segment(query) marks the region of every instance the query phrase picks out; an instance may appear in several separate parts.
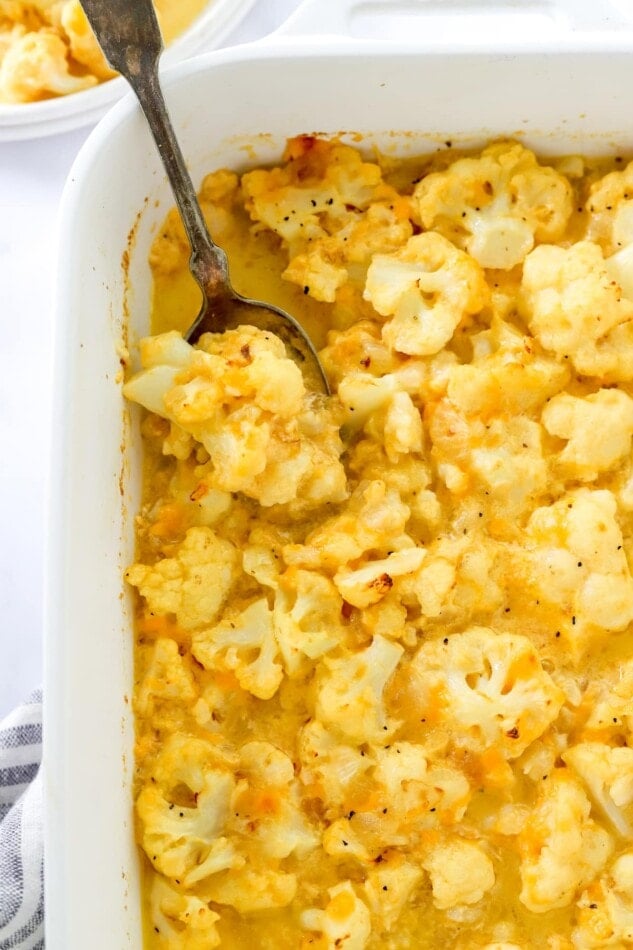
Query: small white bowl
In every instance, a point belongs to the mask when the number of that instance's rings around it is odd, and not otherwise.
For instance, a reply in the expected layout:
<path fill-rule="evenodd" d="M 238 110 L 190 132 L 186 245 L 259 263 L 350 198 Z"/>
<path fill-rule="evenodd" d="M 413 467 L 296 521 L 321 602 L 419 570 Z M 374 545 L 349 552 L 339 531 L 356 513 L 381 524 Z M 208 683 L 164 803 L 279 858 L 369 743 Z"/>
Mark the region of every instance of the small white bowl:
<path fill-rule="evenodd" d="M 130 90 L 123 78 L 115 78 L 92 88 L 66 96 L 53 98 L 31 103 L 0 104 L 0 142 L 40 138 L 96 123 L 114 103 Z M 256 0 L 210 0 L 208 5 L 191 24 L 166 50 L 162 58 L 162 64 L 166 66 L 179 62 L 197 53 L 217 48 L 246 15 Z"/>

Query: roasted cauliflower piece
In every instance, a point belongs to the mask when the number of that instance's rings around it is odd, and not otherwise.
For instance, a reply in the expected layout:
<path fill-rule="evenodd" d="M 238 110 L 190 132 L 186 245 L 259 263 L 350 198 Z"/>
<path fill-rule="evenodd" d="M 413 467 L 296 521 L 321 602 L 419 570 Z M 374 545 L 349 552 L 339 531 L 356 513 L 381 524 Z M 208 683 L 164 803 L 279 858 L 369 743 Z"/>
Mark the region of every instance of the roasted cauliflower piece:
<path fill-rule="evenodd" d="M 428 356 L 437 353 L 450 341 L 456 328 L 468 317 L 482 310 L 488 299 L 488 288 L 481 269 L 472 257 L 455 248 L 451 242 L 439 234 L 432 232 L 411 237 L 403 248 L 389 254 L 375 254 L 368 269 L 364 296 L 381 316 L 390 318 L 382 330 L 384 340 L 395 351 L 408 355 Z"/>
<path fill-rule="evenodd" d="M 561 393 L 550 400 L 543 411 L 542 422 L 549 433 L 568 442 L 556 458 L 556 465 L 565 476 L 585 481 L 594 481 L 604 472 L 610 470 L 630 454 L 633 434 L 633 399 L 621 390 L 603 388 L 583 398 Z"/>
<path fill-rule="evenodd" d="M 461 821 L 471 797 L 471 786 L 466 776 L 447 761 L 436 761 L 433 751 L 421 745 L 398 741 L 390 744 L 388 748 L 378 749 L 375 754 L 376 764 L 372 774 L 374 780 L 382 790 L 381 800 L 392 803 L 391 808 L 398 816 L 414 822 L 419 818 L 424 825 L 434 821 L 434 815 L 444 823 Z"/>
<path fill-rule="evenodd" d="M 435 906 L 444 910 L 463 904 L 469 905 L 479 902 L 495 883 L 495 874 L 491 859 L 477 842 L 454 838 L 433 848 L 424 860 L 423 865 L 430 875 Z"/>
<path fill-rule="evenodd" d="M 529 519 L 526 533 L 534 548 L 529 559 L 531 580 L 537 585 L 541 598 L 560 607 L 559 631 L 572 647 L 576 656 L 580 656 L 590 642 L 605 642 L 607 632 L 623 631 L 633 619 L 633 581 L 623 547 L 622 531 L 618 523 L 616 499 L 610 491 L 580 488 L 563 496 L 552 505 L 536 509 Z"/>
<path fill-rule="evenodd" d="M 71 57 L 99 81 L 104 81 L 116 76 L 115 71 L 110 68 L 93 33 L 79 0 L 67 0 L 61 8 L 60 21 L 69 45 Z"/>
<path fill-rule="evenodd" d="M 390 721 L 384 709 L 383 692 L 403 653 L 403 647 L 377 635 L 369 647 L 354 654 L 349 654 L 339 659 L 324 658 L 322 672 L 317 689 L 316 710 L 317 716 L 323 723 L 337 728 L 344 737 L 360 743 L 384 740 L 393 730 L 395 724 Z"/>
<path fill-rule="evenodd" d="M 153 879 L 150 900 L 151 923 L 157 936 L 156 945 L 160 950 L 210 950 L 221 945 L 221 939 L 216 926 L 221 917 L 210 908 L 208 904 L 196 897 L 185 894 L 158 875 Z"/>
<path fill-rule="evenodd" d="M 304 929 L 321 935 L 321 947 L 326 950 L 363 950 L 371 933 L 371 918 L 366 904 L 357 896 L 350 881 L 345 881 L 328 889 L 330 899 L 323 910 L 315 909 L 304 911 L 301 916 L 301 922 Z"/>
<path fill-rule="evenodd" d="M 212 745 L 198 739 L 179 739 L 174 736 L 161 753 L 158 766 L 165 780 L 144 786 L 136 800 L 136 810 L 141 826 L 141 844 L 153 866 L 165 876 L 189 886 L 228 868 L 244 866 L 245 860 L 224 833 L 230 813 L 232 796 L 236 786 L 229 763 L 219 762 Z"/>
<path fill-rule="evenodd" d="M 591 805 L 580 784 L 563 770 L 557 769 L 556 773 L 541 783 L 542 790 L 536 805 L 518 840 L 522 856 L 521 869 L 522 889 L 520 895 L 521 902 L 533 913 L 544 913 L 553 909 L 569 906 L 579 892 L 601 872 L 613 851 L 613 840 L 606 830 L 590 817 Z"/>
<path fill-rule="evenodd" d="M 91 30 L 78 0 L 0 0 L 0 102 L 20 104 L 76 93 L 108 80 L 117 74 L 109 67 Z M 165 5 L 184 6 L 172 0 L 157 0 L 158 15 L 166 44 L 170 42 L 183 24 L 183 12 L 174 19 L 163 15 Z M 186 3 L 185 17 L 192 19 L 199 10 L 202 0 Z"/>
<path fill-rule="evenodd" d="M 173 332 L 141 342 L 142 371 L 131 378 L 124 387 L 126 397 L 174 423 L 206 449 L 211 461 L 199 472 L 208 487 L 230 492 L 242 492 L 268 506 L 296 501 L 302 510 L 327 502 L 342 501 L 347 495 L 346 477 L 339 459 L 342 447 L 336 424 L 328 409 L 318 406 L 306 392 L 299 367 L 287 357 L 283 342 L 275 336 L 248 326 L 221 334 L 206 334 L 195 349 Z"/>
<path fill-rule="evenodd" d="M 593 883 L 583 894 L 578 903 L 577 924 L 572 936 L 573 947 L 577 950 L 597 950 L 597 948 L 614 948 L 614 950 L 624 950 L 633 943 L 633 853 L 629 850 L 621 854 L 597 883 Z"/>
<path fill-rule="evenodd" d="M 241 747 L 239 754 L 239 771 L 243 777 L 238 781 L 232 799 L 232 812 L 231 825 L 243 839 L 243 846 L 248 852 L 251 860 L 265 861 L 271 859 L 278 861 L 293 854 L 303 860 L 318 845 L 319 839 L 302 811 L 299 790 L 292 759 L 271 743 L 263 741 L 252 741 Z"/>
<path fill-rule="evenodd" d="M 30 102 L 53 96 L 64 96 L 90 88 L 97 84 L 97 80 L 94 76 L 72 74 L 68 60 L 68 49 L 61 37 L 52 31 L 27 32 L 13 42 L 2 58 L 0 65 L 0 101 L 9 102 Z"/>
<path fill-rule="evenodd" d="M 198 693 L 192 672 L 184 659 L 180 654 L 177 642 L 167 637 L 158 637 L 153 647 L 152 656 L 136 694 L 135 708 L 140 716 L 152 716 L 157 702 L 166 701 L 191 703 L 197 698 Z"/>
<path fill-rule="evenodd" d="M 214 622 L 234 583 L 238 564 L 238 555 L 234 545 L 220 537 L 209 527 L 193 527 L 188 530 L 174 557 L 165 558 L 152 565 L 137 563 L 128 568 L 125 575 L 127 581 L 138 590 L 147 603 L 149 610 L 159 614 L 175 614 L 180 625 L 187 630 Z"/>
<path fill-rule="evenodd" d="M 270 699 L 276 692 L 283 677 L 283 669 L 278 660 L 278 646 L 273 629 L 273 617 L 266 600 L 261 598 L 240 611 L 229 610 L 215 627 L 197 631 L 192 638 L 192 654 L 206 669 L 229 670 L 234 672 L 241 686 L 260 699 Z"/>
<path fill-rule="evenodd" d="M 633 835 L 633 828 L 627 814 L 628 807 L 633 803 L 633 749 L 628 747 L 613 747 L 599 742 L 585 742 L 571 747 L 563 753 L 563 760 L 571 766 L 582 780 L 593 800 L 602 810 L 617 832 L 624 837 L 629 838 Z"/>
<path fill-rule="evenodd" d="M 339 737 L 335 726 L 328 730 L 318 718 L 304 724 L 299 735 L 300 778 L 310 796 L 321 799 L 324 803 L 328 816 L 336 814 L 343 808 L 349 796 L 351 787 L 364 777 L 372 767 L 374 763 L 373 757 L 363 753 L 351 739 Z"/>
<path fill-rule="evenodd" d="M 280 578 L 274 597 L 273 620 L 275 635 L 286 673 L 290 676 L 305 674 L 310 662 L 318 660 L 345 641 L 345 631 L 342 624 L 343 600 L 334 583 L 328 578 L 316 572 L 302 570 L 290 567 Z"/>
<path fill-rule="evenodd" d="M 495 747 L 509 760 L 519 756 L 533 740 L 540 736 L 556 718 L 565 697 L 542 667 L 537 652 L 526 637 L 500 633 L 484 628 L 473 628 L 465 632 L 422 644 L 413 661 L 411 671 L 413 686 L 419 698 L 420 714 L 432 720 L 446 723 L 456 745 L 479 750 Z"/>
<path fill-rule="evenodd" d="M 423 870 L 410 863 L 396 859 L 391 862 L 384 862 L 370 871 L 363 885 L 364 898 L 375 918 L 379 918 L 383 931 L 394 932 L 401 914 L 411 900 L 413 894 L 423 878 Z"/>
<path fill-rule="evenodd" d="M 624 296 L 633 301 L 633 163 L 629 163 L 624 169 L 609 173 L 591 185 L 586 205 L 588 215 L 587 238 L 601 245 L 605 255 L 605 265 L 610 275 L 621 286 Z"/>
<path fill-rule="evenodd" d="M 374 480 L 361 483 L 351 496 L 344 512 L 326 520 L 307 535 L 304 545 L 284 548 L 285 562 L 319 568 L 334 572 L 373 550 L 387 555 L 389 550 L 411 546 L 411 539 L 403 532 L 411 511 L 401 500 L 397 491 L 388 488 L 383 480 Z"/>
<path fill-rule="evenodd" d="M 415 573 L 421 565 L 426 555 L 426 550 L 416 547 L 412 547 L 389 554 L 385 559 L 366 562 L 352 569 L 347 568 L 339 569 L 334 578 L 334 582 L 340 594 L 346 602 L 356 607 L 364 608 L 381 600 L 392 588 L 396 578 Z"/>
<path fill-rule="evenodd" d="M 502 142 L 486 147 L 478 157 L 458 159 L 445 170 L 426 175 L 416 187 L 414 194 L 424 228 L 435 230 L 466 251 L 483 267 L 508 270 L 521 263 L 536 243 L 556 241 L 562 237 L 572 210 L 572 189 L 567 179 L 550 167 L 540 165 L 532 152 L 515 142 Z"/>
<path fill-rule="evenodd" d="M 569 359 L 578 372 L 586 376 L 603 378 L 612 381 L 625 381 L 633 378 L 633 302 L 623 297 L 621 288 L 609 273 L 598 245 L 584 241 L 565 248 L 553 245 L 544 245 L 535 249 L 525 260 L 520 300 L 521 310 L 531 330 L 545 349 L 554 353 L 561 359 Z"/>
<path fill-rule="evenodd" d="M 405 243 L 412 232 L 410 202 L 384 183 L 379 165 L 363 161 L 358 150 L 339 142 L 330 142 L 305 136 L 290 141 L 286 154 L 288 161 L 286 166 L 246 173 L 241 179 L 246 207 L 254 221 L 276 233 L 287 247 L 290 263 L 282 276 L 302 287 L 305 293 L 322 302 L 334 302 L 339 288 L 352 276 L 363 274 L 374 252 L 394 249 Z"/>
<path fill-rule="evenodd" d="M 498 417 L 500 410 L 516 416 L 529 414 L 563 389 L 569 381 L 570 369 L 568 365 L 561 365 L 557 359 L 543 352 L 534 339 L 505 321 L 495 320 L 488 329 L 482 331 L 473 338 L 473 357 L 471 362 L 455 364 L 448 371 L 447 394 L 452 404 L 465 414 L 478 415 L 487 420 Z"/>

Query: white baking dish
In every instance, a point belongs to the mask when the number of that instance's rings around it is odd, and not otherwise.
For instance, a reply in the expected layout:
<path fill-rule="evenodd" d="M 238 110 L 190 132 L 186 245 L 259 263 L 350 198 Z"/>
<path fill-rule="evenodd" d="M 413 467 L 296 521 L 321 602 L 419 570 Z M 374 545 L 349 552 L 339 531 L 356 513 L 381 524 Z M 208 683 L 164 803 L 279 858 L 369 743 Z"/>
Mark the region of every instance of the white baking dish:
<path fill-rule="evenodd" d="M 47 950 L 138 950 L 141 946 L 136 852 L 133 844 L 130 784 L 132 777 L 132 634 L 122 572 L 133 552 L 133 520 L 139 499 L 138 440 L 120 395 L 118 346 L 128 326 L 131 340 L 147 330 L 150 276 L 146 258 L 153 231 L 173 202 L 153 147 L 135 103 L 128 99 L 117 106 L 93 133 L 73 168 L 63 202 L 57 299 L 53 484 L 46 658 Z M 373 3 L 356 0 L 314 0 L 305 4 L 282 31 L 262 43 L 214 53 L 173 69 L 166 94 L 195 180 L 221 165 L 240 166 L 277 157 L 288 135 L 305 132 L 361 131 L 365 145 L 408 153 L 444 147 L 444 141 L 478 143 L 495 136 L 516 135 L 541 152 L 633 152 L 633 121 L 628 94 L 633 67 L 633 34 L 629 2 L 484 4 L 451 2 Z M 121 263 L 125 251 L 129 251 L 128 280 Z"/>
<path fill-rule="evenodd" d="M 71 95 L 30 103 L 6 104 L 0 102 L 0 142 L 37 138 L 68 131 L 97 122 L 113 104 L 127 93 L 128 87 L 123 79 L 116 78 L 110 81 Z M 166 50 L 163 59 L 163 65 L 175 64 L 195 54 L 218 47 L 245 16 L 256 0 L 209 0 L 209 4 L 195 19 L 191 24 Z"/>

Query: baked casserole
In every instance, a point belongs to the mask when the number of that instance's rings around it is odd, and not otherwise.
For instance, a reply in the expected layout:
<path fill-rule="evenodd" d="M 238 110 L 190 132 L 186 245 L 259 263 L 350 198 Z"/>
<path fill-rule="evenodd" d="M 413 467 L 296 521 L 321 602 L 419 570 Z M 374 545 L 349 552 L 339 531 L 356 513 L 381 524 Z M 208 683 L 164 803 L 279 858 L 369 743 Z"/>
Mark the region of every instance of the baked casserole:
<path fill-rule="evenodd" d="M 495 142 L 476 154 L 454 154 L 449 142 L 435 155 L 407 161 L 368 157 L 343 141 L 304 136 L 291 140 L 279 167 L 213 173 L 202 182 L 201 199 L 213 236 L 227 249 L 238 290 L 279 304 L 300 318 L 319 345 L 334 396 L 311 394 L 280 341 L 251 327 L 206 336 L 193 348 L 181 337 L 198 305 L 187 269 L 188 243 L 173 211 L 154 241 L 155 334 L 140 343 L 141 369 L 125 383 L 126 397 L 144 406 L 145 490 L 137 531 L 137 561 L 125 573 L 136 592 L 136 818 L 145 869 L 146 946 L 166 950 L 213 948 L 458 948 L 575 950 L 633 946 L 633 579 L 629 567 L 633 534 L 633 164 L 566 158 L 545 163 L 517 141 Z"/>

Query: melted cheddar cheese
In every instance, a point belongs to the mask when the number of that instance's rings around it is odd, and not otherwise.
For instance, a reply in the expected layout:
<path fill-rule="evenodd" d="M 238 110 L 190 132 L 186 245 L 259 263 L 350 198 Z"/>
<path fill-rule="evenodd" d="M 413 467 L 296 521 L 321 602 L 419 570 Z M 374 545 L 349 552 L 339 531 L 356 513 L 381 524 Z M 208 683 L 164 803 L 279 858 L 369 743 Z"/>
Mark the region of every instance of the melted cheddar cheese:
<path fill-rule="evenodd" d="M 153 245 L 155 335 L 141 342 L 141 367 L 123 391 L 145 408 L 146 477 L 136 559 L 125 575 L 137 592 L 136 816 L 143 858 L 147 949 L 176 950 L 203 948 L 489 950 L 624 948 L 633 945 L 633 335 L 633 165 L 590 163 L 575 157 L 544 163 L 517 142 L 494 143 L 476 155 L 441 154 L 408 162 L 370 161 L 340 140 L 292 139 L 279 167 L 210 174 L 200 196 L 211 231 L 228 253 L 237 290 L 276 303 L 300 318 L 317 343 L 334 392 L 330 399 L 307 392 L 300 372 L 276 338 L 247 326 L 188 345 L 182 337 L 199 304 L 187 267 L 188 245 L 176 212 L 171 212 Z"/>

